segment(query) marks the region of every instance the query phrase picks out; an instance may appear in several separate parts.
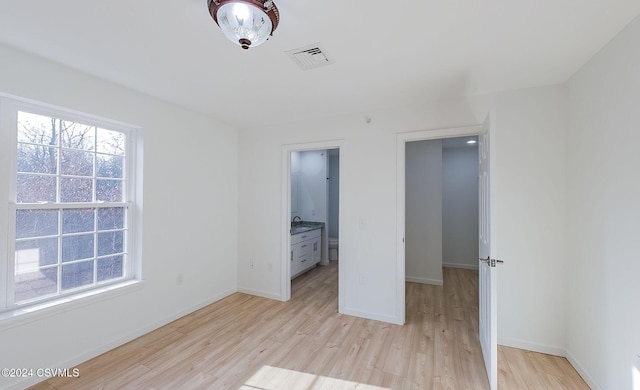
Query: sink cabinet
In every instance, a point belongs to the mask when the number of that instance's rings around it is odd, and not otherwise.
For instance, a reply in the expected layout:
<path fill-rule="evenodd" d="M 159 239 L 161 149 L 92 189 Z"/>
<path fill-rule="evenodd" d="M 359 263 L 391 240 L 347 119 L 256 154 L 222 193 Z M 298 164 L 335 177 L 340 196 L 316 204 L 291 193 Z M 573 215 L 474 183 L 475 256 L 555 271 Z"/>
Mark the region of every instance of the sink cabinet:
<path fill-rule="evenodd" d="M 321 229 L 313 230 L 297 234 L 291 236 L 291 250 L 290 254 L 291 270 L 291 280 L 313 267 L 321 261 Z"/>

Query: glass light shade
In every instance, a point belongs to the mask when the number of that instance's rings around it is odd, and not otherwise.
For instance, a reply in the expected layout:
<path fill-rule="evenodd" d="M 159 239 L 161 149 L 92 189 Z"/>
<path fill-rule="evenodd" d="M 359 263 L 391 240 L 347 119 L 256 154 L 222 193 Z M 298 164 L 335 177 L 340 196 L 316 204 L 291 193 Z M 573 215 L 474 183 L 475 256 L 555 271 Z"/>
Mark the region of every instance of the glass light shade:
<path fill-rule="evenodd" d="M 217 21 L 221 29 L 227 38 L 246 49 L 249 47 L 255 47 L 265 42 L 271 34 L 273 29 L 272 21 L 265 11 L 251 4 L 240 2 L 230 2 L 220 6 L 217 12 Z"/>

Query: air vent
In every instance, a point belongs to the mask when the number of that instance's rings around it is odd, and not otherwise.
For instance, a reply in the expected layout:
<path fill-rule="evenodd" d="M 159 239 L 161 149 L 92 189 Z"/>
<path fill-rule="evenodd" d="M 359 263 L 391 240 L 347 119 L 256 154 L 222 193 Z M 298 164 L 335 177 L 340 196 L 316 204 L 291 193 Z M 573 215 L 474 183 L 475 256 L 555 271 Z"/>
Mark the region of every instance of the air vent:
<path fill-rule="evenodd" d="M 326 54 L 322 48 L 321 50 L 319 43 L 287 51 L 287 55 L 303 70 L 307 70 L 328 65 L 333 63 Z"/>

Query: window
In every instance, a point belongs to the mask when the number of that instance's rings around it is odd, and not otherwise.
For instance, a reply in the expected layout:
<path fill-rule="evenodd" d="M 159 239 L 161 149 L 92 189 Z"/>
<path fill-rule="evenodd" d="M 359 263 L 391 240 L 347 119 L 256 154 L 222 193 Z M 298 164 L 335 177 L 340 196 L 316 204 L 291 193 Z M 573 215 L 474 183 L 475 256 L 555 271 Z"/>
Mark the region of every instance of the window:
<path fill-rule="evenodd" d="M 14 156 L 12 163 L 9 191 L 9 247 L 4 310 L 67 296 L 125 281 L 135 278 L 135 258 L 132 254 L 134 239 L 133 221 L 134 211 L 134 155 L 135 129 L 118 124 L 62 110 L 4 99 L 2 115 L 10 118 L 3 120 L 3 131 L 9 130 L 13 134 Z"/>

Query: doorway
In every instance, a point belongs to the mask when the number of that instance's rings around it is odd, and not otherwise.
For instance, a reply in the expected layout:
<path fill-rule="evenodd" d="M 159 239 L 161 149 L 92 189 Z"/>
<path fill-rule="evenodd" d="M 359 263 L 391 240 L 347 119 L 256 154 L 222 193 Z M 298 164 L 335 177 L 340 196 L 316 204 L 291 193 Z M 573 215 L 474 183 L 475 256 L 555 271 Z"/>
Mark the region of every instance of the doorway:
<path fill-rule="evenodd" d="M 429 130 L 406 133 L 401 133 L 397 135 L 396 151 L 397 161 L 397 182 L 396 187 L 397 195 L 396 199 L 397 203 L 397 240 L 397 281 L 396 302 L 398 323 L 405 323 L 406 319 L 406 308 L 405 304 L 406 296 L 405 286 L 406 278 L 406 209 L 406 149 L 407 143 L 414 141 L 433 140 L 470 136 L 477 136 L 481 128 L 480 126 L 463 127 L 446 129 Z"/>
<path fill-rule="evenodd" d="M 420 283 L 442 285 L 444 268 L 478 269 L 478 136 L 459 137 L 406 142 L 406 240 L 405 247 L 406 281 Z"/>
<path fill-rule="evenodd" d="M 336 285 L 337 289 L 338 312 L 342 306 L 341 270 L 345 259 L 342 248 L 344 244 L 341 226 L 340 204 L 344 190 L 342 154 L 342 141 L 288 145 L 283 146 L 282 230 L 281 300 L 286 301 L 292 298 L 292 275 L 298 283 L 302 283 L 310 276 L 331 268 L 333 273 L 337 273 Z M 319 253 L 314 251 L 318 247 Z"/>
<path fill-rule="evenodd" d="M 397 138 L 397 199 L 398 255 L 398 285 L 404 287 L 405 273 L 405 234 L 406 208 L 405 195 L 406 147 L 408 142 L 421 140 L 451 138 L 456 137 L 478 135 L 479 139 L 479 169 L 478 173 L 482 172 L 482 191 L 479 190 L 479 202 L 482 207 L 482 214 L 479 221 L 486 221 L 487 231 L 491 230 L 490 216 L 492 212 L 488 205 L 493 204 L 491 192 L 491 183 L 488 179 L 488 164 L 494 154 L 493 147 L 489 147 L 489 134 L 494 133 L 490 113 L 482 126 L 452 129 L 448 129 L 399 134 Z M 477 318 L 467 321 L 473 332 L 468 334 L 470 340 L 474 337 L 480 346 L 481 356 L 480 362 L 485 362 L 487 375 L 492 389 L 497 387 L 497 360 L 496 303 L 497 291 L 495 275 L 495 266 L 496 260 L 490 258 L 492 251 L 479 269 L 480 277 L 473 280 L 477 280 L 477 288 L 472 289 L 477 293 L 477 298 L 468 301 L 479 302 L 478 309 L 471 312 L 478 314 Z M 398 301 L 400 314 L 406 322 L 405 293 L 404 288 L 398 294 Z M 454 310 L 449 310 L 455 317 L 465 312 L 457 304 Z M 484 273 L 489 274 L 488 278 L 482 277 Z M 485 228 L 485 223 L 479 223 L 481 227 Z M 484 247 L 479 245 L 480 254 Z M 492 234 L 490 242 L 495 241 Z M 460 319 L 454 318 L 455 323 Z"/>

